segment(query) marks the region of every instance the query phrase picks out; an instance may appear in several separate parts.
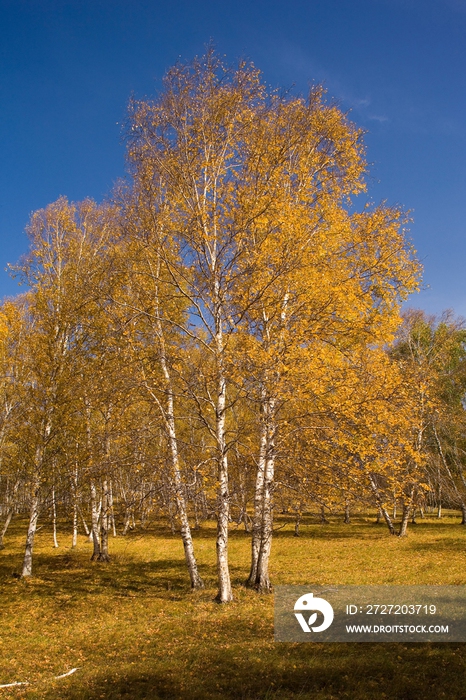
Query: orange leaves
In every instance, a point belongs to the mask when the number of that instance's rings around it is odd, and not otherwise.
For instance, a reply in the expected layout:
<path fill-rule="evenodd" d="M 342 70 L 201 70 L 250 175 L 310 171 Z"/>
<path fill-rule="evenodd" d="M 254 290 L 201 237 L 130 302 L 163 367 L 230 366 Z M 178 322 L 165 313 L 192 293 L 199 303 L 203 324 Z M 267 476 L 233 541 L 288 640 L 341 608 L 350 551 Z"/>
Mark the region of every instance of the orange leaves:
<path fill-rule="evenodd" d="M 334 487 L 359 490 L 360 462 L 391 477 L 417 462 L 403 428 L 409 423 L 408 394 L 400 378 L 400 367 L 383 353 L 398 327 L 400 302 L 418 286 L 419 266 L 404 235 L 405 215 L 398 209 L 384 205 L 357 210 L 350 198 L 365 190 L 366 159 L 362 133 L 336 105 L 326 103 L 323 87 L 312 88 L 308 99 L 268 90 L 255 66 L 245 63 L 230 69 L 211 50 L 204 57 L 170 69 L 158 100 L 131 102 L 127 138 L 131 184 L 116 187 L 113 205 L 98 206 L 90 200 L 75 205 L 62 198 L 33 215 L 28 229 L 34 248 L 18 268 L 33 288 L 27 299 L 32 342 L 28 351 L 32 376 L 25 392 L 37 400 L 36 420 L 45 412 L 53 416 L 56 454 L 72 455 L 92 472 L 118 455 L 135 477 L 158 472 L 169 458 L 164 429 L 178 442 L 180 468 L 212 504 L 217 486 L 217 465 L 234 464 L 236 486 L 246 500 L 258 457 L 261 423 L 267 422 L 270 459 L 295 489 L 316 487 L 320 499 Z M 9 332 L 5 306 L 0 321 L 0 348 Z M 108 456 L 98 445 L 111 433 L 112 454 Z"/>

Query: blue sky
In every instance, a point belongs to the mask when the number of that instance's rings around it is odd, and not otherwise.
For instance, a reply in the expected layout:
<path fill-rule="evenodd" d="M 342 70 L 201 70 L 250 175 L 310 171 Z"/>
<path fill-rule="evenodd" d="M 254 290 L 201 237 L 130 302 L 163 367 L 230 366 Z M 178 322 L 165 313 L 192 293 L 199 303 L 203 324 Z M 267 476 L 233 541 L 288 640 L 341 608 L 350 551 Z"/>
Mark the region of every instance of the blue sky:
<path fill-rule="evenodd" d="M 24 228 L 31 212 L 64 195 L 75 201 L 90 196 L 100 201 L 125 170 L 121 128 L 130 95 L 154 97 L 166 70 L 178 59 L 191 60 L 211 39 L 231 63 L 241 56 L 249 57 L 262 71 L 267 83 L 306 92 L 310 82 L 321 82 L 358 125 L 366 129 L 367 158 L 372 165 L 368 182 L 370 197 L 377 203 L 384 199 L 412 211 L 410 237 L 424 265 L 424 284 L 430 287 L 410 299 L 410 304 L 437 314 L 447 307 L 466 317 L 466 283 L 463 269 L 466 261 L 466 0 L 240 0 L 234 1 L 82 0 L 0 0 L 0 297 L 19 290 L 3 269 L 28 249 Z"/>

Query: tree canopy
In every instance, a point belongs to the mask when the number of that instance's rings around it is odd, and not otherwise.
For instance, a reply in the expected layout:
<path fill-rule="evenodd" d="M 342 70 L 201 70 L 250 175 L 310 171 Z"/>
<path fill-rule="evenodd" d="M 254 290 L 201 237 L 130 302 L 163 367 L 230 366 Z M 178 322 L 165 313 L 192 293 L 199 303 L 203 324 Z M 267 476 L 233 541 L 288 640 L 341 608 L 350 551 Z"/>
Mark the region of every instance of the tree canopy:
<path fill-rule="evenodd" d="M 7 507 L 18 500 L 30 516 L 23 576 L 31 575 L 34 534 L 38 519 L 50 507 L 56 518 L 56 507 L 73 522 L 73 543 L 81 520 L 94 542 L 94 559 L 109 560 L 108 534 L 121 519 L 123 531 L 161 512 L 181 535 L 192 588 L 202 587 L 191 529 L 210 516 L 217 520 L 218 602 L 233 600 L 228 553 L 229 525 L 233 517 L 251 532 L 251 566 L 247 584 L 263 592 L 272 588 L 268 570 L 275 509 L 292 513 L 298 530 L 303 511 L 344 512 L 349 523 L 351 509 L 371 505 L 384 517 L 391 532 L 396 532 L 388 508 L 397 504 L 402 511 L 401 535 L 415 509 L 445 495 L 464 509 L 464 327 L 450 315 L 437 322 L 416 311 L 401 316 L 401 304 L 419 285 L 420 267 L 405 232 L 407 217 L 398 206 L 357 204 L 367 170 L 362 133 L 318 85 L 304 97 L 267 88 L 255 66 L 244 61 L 231 68 L 210 49 L 204 57 L 172 67 L 156 100 L 131 100 L 126 128 L 128 179 L 117 185 L 106 203 L 70 203 L 64 198 L 33 214 L 28 228 L 32 248 L 16 268 L 30 286 L 21 298 L 4 303 L 0 317 L 2 496 Z"/>

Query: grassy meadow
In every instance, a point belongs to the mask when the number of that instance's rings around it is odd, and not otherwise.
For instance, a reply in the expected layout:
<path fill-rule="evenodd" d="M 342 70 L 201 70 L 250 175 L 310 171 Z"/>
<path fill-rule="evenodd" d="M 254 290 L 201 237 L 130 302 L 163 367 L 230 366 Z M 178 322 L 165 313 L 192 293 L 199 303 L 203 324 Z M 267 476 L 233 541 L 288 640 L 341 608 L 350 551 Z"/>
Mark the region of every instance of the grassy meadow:
<path fill-rule="evenodd" d="M 130 700 L 149 699 L 305 700 L 378 699 L 408 700 L 445 698 L 452 700 L 466 698 L 466 644 L 363 644 L 275 643 L 273 639 L 273 595 L 261 596 L 241 586 L 248 573 L 250 539 L 241 528 L 231 527 L 230 559 L 235 601 L 222 607 L 214 603 L 216 574 L 215 559 L 215 525 L 210 522 L 194 533 L 196 552 L 206 588 L 200 592 L 190 593 L 181 540 L 162 523 L 110 540 L 112 560 L 107 564 L 90 562 L 91 546 L 83 535 L 73 550 L 69 530 L 59 533 L 59 549 L 53 549 L 51 529 L 46 522 L 37 535 L 32 580 L 17 579 L 22 559 L 26 522 L 14 520 L 5 539 L 6 548 L 0 552 L 0 684 L 27 681 L 28 685 L 0 689 L 0 698 L 32 698 L 70 700 L 126 698 Z M 326 526 L 303 520 L 300 538 L 294 537 L 291 521 L 275 533 L 270 570 L 275 584 L 466 584 L 466 528 L 460 526 L 458 514 L 448 513 L 440 520 L 430 516 L 409 527 L 406 539 L 390 537 L 384 525 L 375 525 L 373 516 L 358 515 L 349 526 L 335 519 Z M 53 679 L 77 667 L 73 675 L 57 680 Z"/>

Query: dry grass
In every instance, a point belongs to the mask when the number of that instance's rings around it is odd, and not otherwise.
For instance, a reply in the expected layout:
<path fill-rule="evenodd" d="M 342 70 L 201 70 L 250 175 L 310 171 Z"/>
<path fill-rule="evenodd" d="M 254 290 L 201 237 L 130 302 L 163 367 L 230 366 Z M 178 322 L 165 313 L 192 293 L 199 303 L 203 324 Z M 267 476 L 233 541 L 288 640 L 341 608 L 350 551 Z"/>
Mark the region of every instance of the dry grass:
<path fill-rule="evenodd" d="M 90 546 L 83 536 L 76 550 L 69 549 L 70 533 L 61 533 L 60 548 L 54 550 L 47 525 L 38 533 L 33 578 L 24 582 L 11 575 L 20 570 L 26 523 L 16 522 L 7 536 L 6 549 L 0 552 L 0 583 L 2 590 L 0 641 L 0 684 L 27 680 L 30 685 L 0 690 L 0 698 L 35 698 L 69 700 L 102 698 L 219 700 L 288 699 L 312 700 L 389 698 L 399 700 L 466 698 L 464 687 L 466 648 L 460 644 L 281 644 L 273 642 L 273 596 L 260 596 L 241 587 L 248 571 L 249 537 L 233 527 L 229 554 L 236 601 L 228 606 L 215 605 L 215 548 L 213 524 L 194 534 L 196 551 L 207 589 L 194 594 L 189 591 L 181 542 L 160 526 L 111 541 L 112 559 L 110 564 L 90 563 Z M 293 537 L 291 524 L 276 533 L 271 567 L 274 584 L 351 584 L 386 583 L 466 584 L 466 529 L 458 525 L 458 517 L 447 516 L 440 521 L 431 518 L 411 527 L 405 541 L 389 537 L 384 527 L 375 525 L 372 518 L 360 517 L 349 527 L 337 522 L 326 525 L 304 524 L 301 538 Z M 80 669 L 66 679 L 53 679 L 75 667 Z"/>

